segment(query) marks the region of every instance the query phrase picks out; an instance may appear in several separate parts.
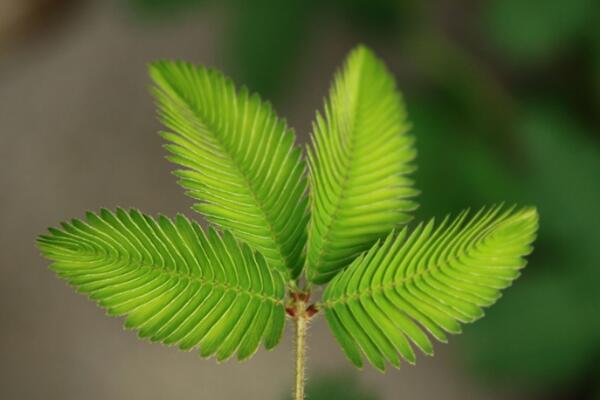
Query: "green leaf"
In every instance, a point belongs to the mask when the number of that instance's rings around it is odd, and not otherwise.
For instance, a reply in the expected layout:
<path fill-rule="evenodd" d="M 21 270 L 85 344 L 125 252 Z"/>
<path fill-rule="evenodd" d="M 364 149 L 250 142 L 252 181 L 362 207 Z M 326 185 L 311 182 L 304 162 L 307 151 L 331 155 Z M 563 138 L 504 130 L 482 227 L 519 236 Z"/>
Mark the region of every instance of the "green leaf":
<path fill-rule="evenodd" d="M 114 213 L 103 209 L 100 214 L 88 213 L 84 222 L 76 219 L 62 225 L 62 229 L 50 228 L 50 234 L 39 237 L 38 244 L 44 255 L 53 261 L 51 268 L 80 292 L 86 293 L 112 316 L 126 315 L 125 326 L 138 330 L 139 336 L 167 344 L 177 344 L 182 350 L 199 347 L 202 357 L 215 356 L 219 360 L 227 359 L 236 352 L 239 359 L 246 359 L 255 353 L 261 341 L 269 349 L 275 346 L 281 338 L 284 322 L 285 277 L 279 270 L 271 268 L 260 254 L 252 251 L 247 245 L 238 243 L 228 231 L 221 236 L 212 228 L 205 234 L 199 225 L 180 215 L 173 221 L 163 216 L 156 220 L 135 210 L 127 211 L 119 209 Z"/>
<path fill-rule="evenodd" d="M 409 128 L 400 94 L 396 90 L 394 81 L 382 63 L 367 48 L 359 47 L 351 53 L 343 69 L 337 73 L 323 116 L 318 113 L 314 128 L 312 148 L 308 152 L 311 184 L 311 215 L 306 263 L 309 280 L 318 283 L 327 282 L 359 254 L 398 225 L 410 221 L 409 211 L 416 209 L 416 203 L 408 199 L 416 195 L 413 183 L 406 175 L 415 169 L 410 163 L 416 155 L 413 145 L 413 138 L 406 134 Z"/>
<path fill-rule="evenodd" d="M 180 62 L 157 62 L 150 67 L 150 75 L 158 87 L 154 90 L 163 123 L 174 132 L 163 133 L 163 137 L 170 142 L 166 147 L 171 153 L 170 160 L 184 168 L 176 171 L 180 184 L 188 190 L 187 194 L 201 202 L 192 207 L 211 222 L 230 231 L 264 255 L 269 264 L 284 271 L 289 270 L 293 278 L 299 274 L 303 265 L 303 250 L 306 240 L 307 208 L 305 166 L 300 149 L 294 146 L 295 136 L 282 120 L 278 119 L 268 103 L 263 103 L 257 95 L 252 95 L 244 88 L 238 92 L 231 81 L 216 71 Z"/>
<path fill-rule="evenodd" d="M 425 225 L 421 224 L 409 234 L 406 229 L 389 235 L 382 244 L 378 243 L 332 280 L 325 290 L 322 307 L 334 335 L 353 364 L 362 366 L 361 351 L 377 369 L 384 370 L 386 361 L 399 368 L 402 357 L 410 363 L 415 363 L 415 355 L 411 342 L 427 354 L 433 354 L 433 347 L 425 331 L 441 342 L 447 342 L 446 333 L 457 334 L 461 332 L 461 323 L 473 322 L 483 316 L 482 308 L 492 306 L 500 296 L 500 291 L 510 285 L 519 275 L 526 263 L 523 257 L 531 252 L 538 225 L 536 209 L 526 208 L 516 212 L 495 207 L 488 210 L 482 209 L 468 220 L 466 211 L 451 221 L 447 216 L 436 228 L 433 220 Z"/>

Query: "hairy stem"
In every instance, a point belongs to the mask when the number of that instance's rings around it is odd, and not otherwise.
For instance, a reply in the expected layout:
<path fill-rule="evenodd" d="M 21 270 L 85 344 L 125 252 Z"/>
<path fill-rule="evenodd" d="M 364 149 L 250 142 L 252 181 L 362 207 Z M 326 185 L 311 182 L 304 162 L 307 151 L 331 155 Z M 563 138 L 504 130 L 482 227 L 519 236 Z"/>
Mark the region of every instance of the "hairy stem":
<path fill-rule="evenodd" d="M 302 300 L 298 300 L 295 305 L 295 314 L 294 318 L 295 322 L 295 359 L 296 368 L 295 381 L 294 400 L 304 400 L 305 368 L 306 336 L 309 317 L 306 312 L 306 303 Z"/>

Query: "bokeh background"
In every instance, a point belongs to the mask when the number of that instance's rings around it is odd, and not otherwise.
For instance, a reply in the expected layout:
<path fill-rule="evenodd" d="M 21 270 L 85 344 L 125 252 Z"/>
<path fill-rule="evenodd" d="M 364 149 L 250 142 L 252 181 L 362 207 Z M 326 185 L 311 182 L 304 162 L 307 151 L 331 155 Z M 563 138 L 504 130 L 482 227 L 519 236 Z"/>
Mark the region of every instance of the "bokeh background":
<path fill-rule="evenodd" d="M 334 70 L 355 43 L 369 44 L 388 64 L 404 94 L 419 150 L 417 184 L 420 190 L 420 219 L 501 201 L 537 205 L 542 219 L 538 242 L 526 272 L 485 317 L 447 345 L 437 345 L 435 358 L 420 357 L 416 366 L 381 374 L 371 369 L 353 373 L 321 319 L 312 326 L 309 351 L 310 399 L 600 399 L 600 2 L 596 0 L 445 0 L 441 1 L 401 0 L 0 0 L 0 399 L 286 399 L 292 382 L 292 352 L 289 334 L 274 352 L 262 351 L 245 364 L 220 364 L 156 344 L 145 343 L 53 276 L 33 245 L 35 236 L 60 221 L 103 206 L 138 207 L 146 212 L 172 215 L 181 210 L 194 217 L 164 158 L 146 75 L 146 63 L 159 58 L 178 58 L 218 67 L 270 100 L 297 130 L 299 140 L 306 143 L 315 109 L 320 108 Z"/>

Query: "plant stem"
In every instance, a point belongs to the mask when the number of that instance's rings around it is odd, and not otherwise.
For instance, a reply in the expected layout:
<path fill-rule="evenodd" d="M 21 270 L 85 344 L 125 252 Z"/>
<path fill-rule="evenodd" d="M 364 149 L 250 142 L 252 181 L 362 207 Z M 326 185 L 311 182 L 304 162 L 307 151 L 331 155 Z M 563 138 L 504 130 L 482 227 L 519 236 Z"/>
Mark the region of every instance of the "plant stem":
<path fill-rule="evenodd" d="M 296 370 L 295 383 L 294 400 L 304 400 L 305 368 L 306 336 L 309 317 L 306 312 L 306 303 L 302 300 L 298 300 L 296 303 L 296 311 L 294 319 L 295 321 L 295 340 L 296 348 L 295 346 Z"/>

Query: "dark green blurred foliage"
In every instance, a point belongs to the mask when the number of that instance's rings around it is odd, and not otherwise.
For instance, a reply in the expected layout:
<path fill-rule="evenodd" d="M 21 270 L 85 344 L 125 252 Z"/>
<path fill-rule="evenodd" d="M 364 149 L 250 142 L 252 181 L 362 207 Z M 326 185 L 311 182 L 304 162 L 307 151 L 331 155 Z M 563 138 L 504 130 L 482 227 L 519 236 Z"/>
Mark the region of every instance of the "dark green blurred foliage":
<path fill-rule="evenodd" d="M 369 387 L 364 387 L 353 373 L 337 373 L 323 373 L 315 375 L 314 378 L 308 380 L 306 390 L 306 398 L 312 400 L 379 400 L 381 397 Z M 285 399 L 293 399 L 289 394 Z"/>
<path fill-rule="evenodd" d="M 448 102 L 434 98 L 415 99 L 407 105 L 414 126 L 413 131 L 417 139 L 418 155 L 420 162 L 416 177 L 417 185 L 423 193 L 419 198 L 420 207 L 418 211 L 420 219 L 427 215 L 435 215 L 441 217 L 450 212 L 456 213 L 461 210 L 468 204 L 473 204 L 474 208 L 504 199 L 508 203 L 519 201 L 519 192 L 505 154 L 494 148 L 494 142 L 465 119 L 464 112 L 460 112 L 460 107 L 453 108 L 448 106 Z"/>
<path fill-rule="evenodd" d="M 600 281 L 597 246 L 600 235 L 600 226 L 593 221 L 597 219 L 600 203 L 600 151 L 588 133 L 568 115 L 568 111 L 556 104 L 549 105 L 529 104 L 516 126 L 527 161 L 526 173 L 516 178 L 524 201 L 538 205 L 541 218 L 540 244 L 524 277 L 485 319 L 469 330 L 463 340 L 470 349 L 471 360 L 480 372 L 499 380 L 532 384 L 562 386 L 591 378 L 595 372 L 593 366 L 600 362 L 600 319 L 598 311 L 600 296 L 597 286 Z"/>
<path fill-rule="evenodd" d="M 185 12 L 203 10 L 198 6 L 218 5 L 226 9 L 228 16 L 226 38 L 227 46 L 220 52 L 220 56 L 225 60 L 237 81 L 245 83 L 252 90 L 267 96 L 278 95 L 279 83 L 290 75 L 295 65 L 296 55 L 302 52 L 301 46 L 307 35 L 309 11 L 314 4 L 312 0 L 288 0 L 284 1 L 270 0 L 228 0 L 220 2 L 208 0 L 128 0 L 130 7 L 141 17 L 151 20 L 158 20 L 167 16 L 175 17 Z"/>
<path fill-rule="evenodd" d="M 423 191 L 420 214 L 442 216 L 448 212 L 456 212 L 469 203 L 484 205 L 502 199 L 510 203 L 537 204 L 541 216 L 540 235 L 536 251 L 524 276 L 484 319 L 466 329 L 466 334 L 460 338 L 472 370 L 488 380 L 506 384 L 541 388 L 584 384 L 593 377 L 600 362 L 600 291 L 596 290 L 600 279 L 600 255 L 597 250 L 600 226 L 596 221 L 600 212 L 600 149 L 594 132 L 586 130 L 572 117 L 568 108 L 559 102 L 526 102 L 514 121 L 512 141 L 519 151 L 511 151 L 488 136 L 451 101 L 426 98 L 408 105 L 419 147 L 420 168 L 417 174 L 418 185 Z"/>
<path fill-rule="evenodd" d="M 288 0 L 284 1 L 266 0 L 247 1 L 243 0 L 231 0 L 234 4 L 234 22 L 229 37 L 230 49 L 227 53 L 228 64 L 234 66 L 237 80 L 246 83 L 252 91 L 256 91 L 262 94 L 272 96 L 279 94 L 279 84 L 290 76 L 293 76 L 298 54 L 303 52 L 302 46 L 308 35 L 309 7 L 313 2 L 309 0 Z"/>
<path fill-rule="evenodd" d="M 227 35 L 227 45 L 222 55 L 237 81 L 245 83 L 252 90 L 260 93 L 267 98 L 280 98 L 281 83 L 285 80 L 294 80 L 296 67 L 304 62 L 302 57 L 312 40 L 318 39 L 310 34 L 318 24 L 327 24 L 327 18 L 340 18 L 366 34 L 381 37 L 395 33 L 398 29 L 409 27 L 414 8 L 411 1 L 381 0 L 246 0 L 228 0 L 221 2 L 212 2 L 208 0 L 127 0 L 128 5 L 142 17 L 159 19 L 165 16 L 176 16 L 187 10 L 199 10 L 198 6 L 210 3 L 217 4 L 226 8 L 231 19 L 227 24 L 230 28 Z"/>
<path fill-rule="evenodd" d="M 600 256 L 598 252 L 600 203 L 600 104 L 599 100 L 600 50 L 600 3 L 585 0 L 540 2 L 512 1 L 488 1 L 483 8 L 487 23 L 481 29 L 490 35 L 484 44 L 496 52 L 504 76 L 499 76 L 493 68 L 472 59 L 472 53 L 442 38 L 426 42 L 432 46 L 430 51 L 417 52 L 428 76 L 437 87 L 407 102 L 418 140 L 420 164 L 417 180 L 424 193 L 421 198 L 422 214 L 442 214 L 457 210 L 475 198 L 482 204 L 502 199 L 511 202 L 534 204 L 539 207 L 541 228 L 537 249 L 524 276 L 501 302 L 482 321 L 467 329 L 461 341 L 473 371 L 488 380 L 513 386 L 518 385 L 547 391 L 553 388 L 567 388 L 577 398 L 589 398 L 589 386 L 600 386 L 600 293 L 597 288 L 600 278 Z"/>
<path fill-rule="evenodd" d="M 596 97 L 595 102 L 595 109 L 600 111 L 600 29 L 598 28 L 600 25 L 600 12 L 597 12 L 596 19 L 594 25 L 596 28 L 593 35 L 591 35 L 592 45 L 592 49 L 593 59 L 591 67 L 591 73 L 594 78 L 594 84 Z M 596 121 L 599 122 L 600 120 L 600 112 L 596 117 Z"/>
<path fill-rule="evenodd" d="M 400 28 L 407 22 L 414 11 L 412 1 L 382 0 L 330 0 L 331 13 L 341 13 L 343 18 L 354 26 L 376 35 L 394 34 L 396 29 Z"/>
<path fill-rule="evenodd" d="M 268 99 L 275 94 L 294 96 L 280 91 L 282 85 L 302 90 L 298 84 L 300 66 L 308 64 L 309 49 L 317 46 L 324 26 L 341 21 L 354 40 L 387 48 L 386 60 L 395 58 L 396 65 L 412 65 L 413 73 L 399 76 L 419 150 L 417 185 L 422 191 L 419 214 L 443 216 L 472 204 L 476 207 L 500 201 L 538 206 L 541 220 L 537 248 L 522 278 L 482 321 L 465 329 L 466 334 L 459 339 L 472 371 L 491 382 L 540 388 L 544 394 L 559 388 L 590 398 L 593 392 L 600 394 L 600 162 L 600 0 L 487 0 L 467 8 L 468 2 L 417 2 L 413 0 L 287 0 L 230 0 L 223 3 L 230 12 L 230 28 L 224 54 L 235 76 Z M 165 12 L 210 2 L 205 0 L 128 0 L 140 10 Z M 319 395 L 317 391 L 308 398 L 372 398 L 350 396 L 353 380 L 321 384 L 317 377 L 312 384 L 325 394 L 328 387 L 351 388 L 349 393 Z"/>
<path fill-rule="evenodd" d="M 502 52 L 502 54 L 517 62 L 542 62 L 553 56 L 558 52 L 565 49 L 584 34 L 585 27 L 591 18 L 595 0 L 546 0 L 542 2 L 538 1 L 510 0 L 491 0 L 487 4 L 483 21 L 492 40 Z"/>

